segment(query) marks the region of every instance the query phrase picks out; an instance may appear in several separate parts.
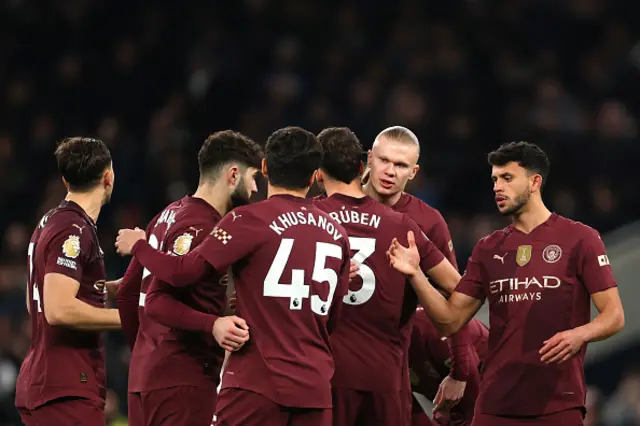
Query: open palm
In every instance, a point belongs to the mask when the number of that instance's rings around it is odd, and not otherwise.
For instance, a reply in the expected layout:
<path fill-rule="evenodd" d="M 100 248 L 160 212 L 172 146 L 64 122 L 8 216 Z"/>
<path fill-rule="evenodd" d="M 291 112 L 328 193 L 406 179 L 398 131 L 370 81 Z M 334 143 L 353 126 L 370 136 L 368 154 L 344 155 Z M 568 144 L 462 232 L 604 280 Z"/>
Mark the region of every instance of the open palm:
<path fill-rule="evenodd" d="M 387 253 L 391 266 L 400 272 L 407 275 L 413 275 L 418 271 L 420 262 L 420 256 L 415 241 L 415 237 L 412 231 L 409 231 L 407 235 L 408 243 L 408 248 L 401 245 L 395 237 Z"/>

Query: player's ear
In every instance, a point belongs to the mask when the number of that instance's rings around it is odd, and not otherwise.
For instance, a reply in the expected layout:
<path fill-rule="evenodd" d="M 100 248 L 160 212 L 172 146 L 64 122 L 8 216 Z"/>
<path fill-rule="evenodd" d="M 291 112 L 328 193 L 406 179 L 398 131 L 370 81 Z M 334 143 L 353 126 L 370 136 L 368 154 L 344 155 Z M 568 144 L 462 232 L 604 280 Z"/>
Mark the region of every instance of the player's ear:
<path fill-rule="evenodd" d="M 361 176 L 364 174 L 365 168 L 364 162 L 361 161 L 360 163 L 359 170 L 358 174 Z"/>
<path fill-rule="evenodd" d="M 115 178 L 114 173 L 112 168 L 108 168 L 105 172 L 103 176 L 103 185 L 106 187 L 113 186 Z"/>
<path fill-rule="evenodd" d="M 261 169 L 262 175 L 266 178 L 268 178 L 268 174 L 267 167 L 266 159 L 262 159 Z"/>
<path fill-rule="evenodd" d="M 368 150 L 367 155 L 367 164 L 371 164 L 373 153 L 372 155 L 372 150 Z"/>
<path fill-rule="evenodd" d="M 239 181 L 241 178 L 240 170 L 238 166 L 234 164 L 228 169 L 227 174 L 227 179 L 230 184 L 235 186 Z"/>
<path fill-rule="evenodd" d="M 315 170 L 312 174 L 309 182 L 307 186 L 309 187 L 313 186 L 313 185 L 316 180 L 317 174 L 318 174 L 318 170 Z"/>
<path fill-rule="evenodd" d="M 321 184 L 324 182 L 324 178 L 323 173 L 321 169 L 318 169 L 316 172 L 316 174 L 315 179 L 317 183 Z"/>
<path fill-rule="evenodd" d="M 69 185 L 65 178 L 63 176 L 61 179 L 64 185 L 68 192 L 70 190 Z"/>
<path fill-rule="evenodd" d="M 542 176 L 539 174 L 532 174 L 531 179 L 531 192 L 536 192 L 541 190 L 542 184 Z"/>
<path fill-rule="evenodd" d="M 417 163 L 413 168 L 409 176 L 409 180 L 413 180 L 417 174 L 420 168 L 420 167 Z"/>

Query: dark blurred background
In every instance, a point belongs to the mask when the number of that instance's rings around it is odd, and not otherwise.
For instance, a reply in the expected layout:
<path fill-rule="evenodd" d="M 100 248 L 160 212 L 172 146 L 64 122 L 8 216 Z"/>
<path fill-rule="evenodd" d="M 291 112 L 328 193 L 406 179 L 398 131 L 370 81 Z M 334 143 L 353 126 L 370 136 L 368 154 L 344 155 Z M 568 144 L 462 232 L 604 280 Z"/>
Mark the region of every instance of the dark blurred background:
<path fill-rule="evenodd" d="M 459 263 L 463 266 L 477 239 L 504 224 L 493 204 L 486 153 L 507 140 L 537 141 L 551 155 L 552 171 L 544 197 L 553 210 L 593 226 L 604 234 L 640 217 L 638 113 L 640 109 L 640 2 L 631 0 L 470 0 L 466 1 L 374 0 L 256 0 L 175 2 L 86 0 L 0 0 L 0 323 L 0 425 L 20 424 L 13 408 L 14 379 L 29 342 L 24 296 L 27 242 L 39 217 L 66 195 L 52 156 L 56 141 L 65 136 L 93 136 L 103 139 L 112 150 L 117 182 L 111 204 L 105 208 L 98 222 L 110 279 L 121 277 L 129 261 L 114 254 L 113 243 L 118 228 L 142 225 L 168 203 L 194 189 L 197 182 L 196 151 L 209 132 L 234 128 L 262 143 L 275 128 L 296 124 L 315 132 L 334 125 L 351 127 L 368 148 L 379 131 L 390 125 L 406 125 L 419 136 L 422 149 L 421 170 L 410 191 L 442 211 L 453 233 Z M 592 384 L 590 425 L 640 425 L 640 376 L 633 368 L 639 357 L 628 356 L 614 384 L 600 382 L 610 374 L 611 362 L 602 364 L 588 378 Z M 128 353 L 119 333 L 109 334 L 109 415 L 112 426 L 127 424 L 118 411 L 125 413 Z"/>

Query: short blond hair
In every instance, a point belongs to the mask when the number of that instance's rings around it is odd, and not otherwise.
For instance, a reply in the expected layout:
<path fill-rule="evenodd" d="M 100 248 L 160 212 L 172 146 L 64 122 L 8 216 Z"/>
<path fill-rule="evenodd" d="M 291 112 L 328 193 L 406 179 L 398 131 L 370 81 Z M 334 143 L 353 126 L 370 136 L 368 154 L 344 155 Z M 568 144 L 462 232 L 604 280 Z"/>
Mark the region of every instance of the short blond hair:
<path fill-rule="evenodd" d="M 374 146 L 380 138 L 383 137 L 396 141 L 410 144 L 414 144 L 418 149 L 418 155 L 420 152 L 420 146 L 419 141 L 417 137 L 414 132 L 407 128 L 402 126 L 391 126 L 381 131 L 376 137 L 374 141 Z"/>

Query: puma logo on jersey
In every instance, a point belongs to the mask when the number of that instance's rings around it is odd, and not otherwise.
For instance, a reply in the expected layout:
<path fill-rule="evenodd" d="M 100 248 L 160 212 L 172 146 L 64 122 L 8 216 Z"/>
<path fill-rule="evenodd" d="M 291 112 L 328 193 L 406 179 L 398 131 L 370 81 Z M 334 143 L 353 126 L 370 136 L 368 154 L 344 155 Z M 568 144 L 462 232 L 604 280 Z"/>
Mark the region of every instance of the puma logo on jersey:
<path fill-rule="evenodd" d="M 195 232 L 195 237 L 197 237 L 199 232 L 203 230 L 204 229 L 197 229 L 193 226 L 188 229 L 191 230 Z"/>
<path fill-rule="evenodd" d="M 81 235 L 82 233 L 82 232 L 85 227 L 86 226 L 82 226 L 82 227 L 76 224 L 72 224 L 72 226 L 77 228 L 79 231 Z"/>
<path fill-rule="evenodd" d="M 507 253 L 506 253 L 502 256 L 500 256 L 496 254 L 494 254 L 493 259 L 496 259 L 500 260 L 503 265 L 504 263 L 504 258 L 506 257 Z"/>
<path fill-rule="evenodd" d="M 232 209 L 231 213 L 233 218 L 233 222 L 235 222 L 235 220 L 243 216 L 241 215 L 239 215 L 234 211 Z"/>

